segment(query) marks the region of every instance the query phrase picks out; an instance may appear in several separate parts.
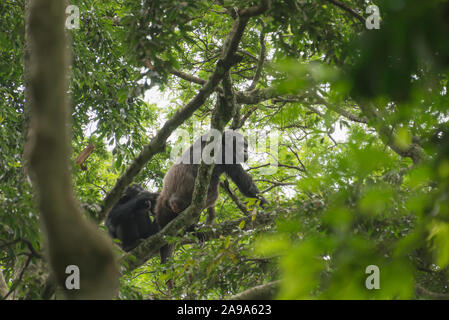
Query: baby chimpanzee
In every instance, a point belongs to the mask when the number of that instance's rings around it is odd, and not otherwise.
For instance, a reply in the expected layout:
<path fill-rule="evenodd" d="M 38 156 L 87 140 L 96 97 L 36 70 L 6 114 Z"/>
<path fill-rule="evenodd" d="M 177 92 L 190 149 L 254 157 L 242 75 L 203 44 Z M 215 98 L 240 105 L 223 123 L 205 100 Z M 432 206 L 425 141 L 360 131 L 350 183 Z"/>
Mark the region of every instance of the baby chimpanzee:
<path fill-rule="evenodd" d="M 150 212 L 153 217 L 157 197 L 160 193 L 151 193 L 147 191 L 141 186 L 137 184 L 133 184 L 127 188 L 121 198 L 114 206 L 109 213 L 104 224 L 109 228 L 109 233 L 113 238 L 117 238 L 121 241 L 120 245 L 124 251 L 129 251 L 135 248 L 141 239 L 145 239 L 159 231 L 159 227 L 155 220 L 150 218 Z"/>

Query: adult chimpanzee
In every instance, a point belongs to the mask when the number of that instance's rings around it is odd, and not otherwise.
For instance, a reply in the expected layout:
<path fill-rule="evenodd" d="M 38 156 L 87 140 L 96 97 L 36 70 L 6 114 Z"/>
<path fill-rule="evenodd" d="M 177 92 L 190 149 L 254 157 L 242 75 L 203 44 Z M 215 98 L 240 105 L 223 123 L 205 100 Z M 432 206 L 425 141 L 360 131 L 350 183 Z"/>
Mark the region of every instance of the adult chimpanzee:
<path fill-rule="evenodd" d="M 206 145 L 207 141 L 203 135 L 194 142 L 194 143 L 168 171 L 164 178 L 163 185 L 163 189 L 157 200 L 155 210 L 157 223 L 161 229 L 177 216 L 181 212 L 188 207 L 191 203 L 195 180 L 197 173 L 202 152 Z M 231 130 L 223 132 L 221 151 L 215 158 L 215 164 L 210 181 L 205 208 L 213 207 L 218 197 L 219 177 L 225 172 L 232 180 L 243 194 L 248 197 L 260 199 L 262 206 L 267 201 L 262 197 L 258 196 L 259 191 L 252 178 L 242 167 L 241 162 L 246 162 L 248 158 L 248 144 L 245 138 L 240 134 Z M 168 245 L 161 248 L 161 260 L 164 264 L 171 255 L 173 249 L 173 245 Z"/>
<path fill-rule="evenodd" d="M 159 231 L 158 223 L 150 218 L 150 213 L 154 214 L 154 210 L 157 198 L 160 193 L 150 193 L 138 184 L 134 184 L 127 188 L 121 198 L 114 206 L 109 213 L 104 224 L 109 228 L 109 233 L 113 238 L 117 238 L 121 241 L 120 246 L 125 251 L 129 251 L 135 248 L 138 244 L 140 239 L 144 239 Z"/>

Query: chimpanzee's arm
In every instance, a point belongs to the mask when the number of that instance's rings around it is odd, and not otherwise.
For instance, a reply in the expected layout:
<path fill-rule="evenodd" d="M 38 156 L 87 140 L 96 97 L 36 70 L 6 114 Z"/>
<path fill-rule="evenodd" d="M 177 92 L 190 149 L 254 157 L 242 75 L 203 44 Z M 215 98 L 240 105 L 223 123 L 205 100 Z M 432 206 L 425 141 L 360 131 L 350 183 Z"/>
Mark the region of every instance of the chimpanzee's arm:
<path fill-rule="evenodd" d="M 254 183 L 252 178 L 243 168 L 240 164 L 230 164 L 225 166 L 225 172 L 232 180 L 237 186 L 243 195 L 247 197 L 254 198 L 258 198 L 259 191 L 257 187 Z"/>

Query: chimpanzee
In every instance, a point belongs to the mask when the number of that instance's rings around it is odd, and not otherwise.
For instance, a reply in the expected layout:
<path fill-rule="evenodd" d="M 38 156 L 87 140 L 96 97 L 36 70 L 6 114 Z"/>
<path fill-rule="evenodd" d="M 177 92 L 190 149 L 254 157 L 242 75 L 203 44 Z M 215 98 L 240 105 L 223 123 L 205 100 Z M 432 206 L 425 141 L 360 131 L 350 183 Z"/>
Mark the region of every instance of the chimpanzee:
<path fill-rule="evenodd" d="M 152 193 L 147 191 L 141 186 L 137 184 L 133 184 L 127 188 L 121 198 L 114 206 L 109 213 L 104 224 L 109 228 L 109 233 L 113 238 L 117 238 L 121 241 L 120 245 L 123 250 L 128 252 L 136 247 L 141 239 L 145 239 L 159 231 L 158 223 L 150 218 L 150 214 L 154 217 L 154 210 L 157 198 L 160 193 Z"/>
<path fill-rule="evenodd" d="M 200 137 L 194 143 L 168 171 L 164 177 L 163 188 L 157 200 L 155 210 L 157 223 L 161 229 L 177 216 L 181 212 L 190 205 L 199 164 L 193 160 L 199 158 L 206 144 L 204 137 Z M 242 167 L 241 162 L 246 162 L 248 158 L 248 144 L 245 138 L 240 133 L 230 130 L 226 130 L 222 135 L 222 144 L 221 151 L 216 158 L 220 160 L 215 165 L 212 174 L 208 191 L 205 208 L 213 207 L 218 197 L 218 188 L 221 174 L 226 173 L 245 196 L 253 198 L 259 198 L 262 206 L 267 201 L 262 197 L 258 195 L 259 191 L 252 178 Z M 173 245 L 167 245 L 161 248 L 161 260 L 164 264 L 170 256 L 173 249 Z"/>

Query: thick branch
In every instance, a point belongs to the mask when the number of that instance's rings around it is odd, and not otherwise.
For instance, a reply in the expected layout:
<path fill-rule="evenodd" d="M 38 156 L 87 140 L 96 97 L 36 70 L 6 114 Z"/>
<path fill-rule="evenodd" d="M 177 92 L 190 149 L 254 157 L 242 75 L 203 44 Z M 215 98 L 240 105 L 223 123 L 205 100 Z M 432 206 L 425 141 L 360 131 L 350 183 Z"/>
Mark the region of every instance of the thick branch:
<path fill-rule="evenodd" d="M 238 15 L 242 18 L 249 18 L 255 16 L 260 15 L 270 8 L 271 1 L 269 0 L 261 0 L 259 5 L 239 10 Z"/>
<path fill-rule="evenodd" d="M 262 212 L 264 213 L 257 214 L 254 221 L 252 215 L 247 215 L 242 218 L 234 220 L 229 220 L 212 226 L 206 225 L 200 225 L 195 228 L 195 234 L 201 235 L 201 241 L 208 241 L 222 237 L 230 236 L 239 234 L 243 231 L 240 227 L 243 223 L 245 227 L 243 228 L 246 230 L 252 230 L 259 227 L 264 227 L 272 225 L 279 216 L 275 213 Z M 181 244 L 189 244 L 194 242 L 191 237 L 185 237 L 181 242 Z"/>
<path fill-rule="evenodd" d="M 367 123 L 367 119 L 363 117 L 364 118 L 361 118 L 347 111 L 340 107 L 335 105 L 325 104 L 329 109 L 350 120 L 355 122 L 362 123 Z"/>
<path fill-rule="evenodd" d="M 233 120 L 231 126 L 232 129 L 236 129 L 239 128 L 240 119 L 241 115 L 241 105 L 237 103 L 235 93 L 233 87 L 232 80 L 230 75 L 229 73 L 224 77 L 223 82 L 223 87 L 224 97 L 226 102 L 229 106 L 232 111 L 233 109 L 233 116 L 232 114 Z"/>
<path fill-rule="evenodd" d="M 207 210 L 206 226 L 207 225 L 209 225 L 210 226 L 215 224 L 216 222 L 216 215 L 215 208 L 213 207 L 209 207 Z"/>
<path fill-rule="evenodd" d="M 245 207 L 240 201 L 236 195 L 234 194 L 230 188 L 228 180 L 227 179 L 221 182 L 220 183 L 220 187 L 221 187 L 225 190 L 236 205 L 241 212 L 245 215 L 248 215 L 248 212 Z"/>
<path fill-rule="evenodd" d="M 449 298 L 449 294 L 445 293 L 441 293 L 433 292 L 419 285 L 416 286 L 416 291 L 417 295 L 422 296 L 424 296 L 432 299 L 441 300 L 448 300 Z"/>
<path fill-rule="evenodd" d="M 232 110 L 232 115 L 230 116 L 234 117 L 238 108 L 236 99 L 232 83 L 231 75 L 228 72 L 223 79 L 222 85 L 223 84 L 224 97 L 225 101 L 228 106 L 229 110 Z"/>
<path fill-rule="evenodd" d="M 255 104 L 257 104 L 264 101 L 272 99 L 276 97 L 281 96 L 281 94 L 274 88 L 268 87 L 270 88 L 260 89 L 256 89 L 252 91 L 240 92 L 236 92 L 236 98 L 238 103 L 246 104 L 250 105 Z"/>
<path fill-rule="evenodd" d="M 9 290 L 3 275 L 3 273 L 0 269 L 0 299 L 1 299 L 8 294 Z"/>
<path fill-rule="evenodd" d="M 187 81 L 198 84 L 203 85 L 207 82 L 207 80 L 194 76 L 173 68 L 169 72 L 176 76 Z M 218 87 L 217 90 L 220 92 L 222 92 L 221 88 Z"/>
<path fill-rule="evenodd" d="M 265 34 L 263 29 L 265 26 L 264 22 L 261 19 L 261 25 L 262 29 L 261 31 L 259 40 L 261 48 L 260 50 L 259 59 L 257 64 L 257 68 L 253 79 L 251 84 L 246 91 L 250 91 L 254 90 L 261 76 L 263 67 L 265 60 L 266 51 L 265 38 Z"/>
<path fill-rule="evenodd" d="M 255 219 L 251 214 L 240 219 L 227 221 L 215 226 L 212 231 L 210 228 L 198 228 L 196 232 L 201 232 L 205 240 L 209 240 L 218 238 L 222 236 L 226 236 L 241 233 L 240 225 L 244 222 L 246 231 L 257 227 L 264 226 L 272 225 L 279 216 L 275 213 L 262 212 L 257 214 Z"/>
<path fill-rule="evenodd" d="M 266 284 L 257 286 L 244 291 L 231 297 L 230 296 L 230 300 L 270 300 L 274 298 L 277 292 L 281 282 L 280 280 L 276 280 L 278 281 L 273 281 Z"/>
<path fill-rule="evenodd" d="M 25 88 L 29 91 L 31 114 L 30 139 L 25 151 L 29 158 L 31 176 L 33 180 L 43 224 L 47 235 L 49 259 L 52 270 L 59 284 L 68 298 L 85 299 L 109 299 L 114 297 L 118 286 L 118 275 L 110 241 L 103 235 L 88 221 L 82 217 L 79 207 L 73 196 L 69 166 L 70 142 L 69 144 L 70 113 L 67 94 L 68 88 L 68 68 L 69 62 L 68 45 L 65 33 L 65 1 L 41 0 L 33 0 L 30 5 L 28 35 L 30 54 L 29 87 Z M 79 290 L 65 290 L 66 268 L 70 265 L 76 265 L 82 273 Z"/>
<path fill-rule="evenodd" d="M 143 241 L 137 248 L 132 251 L 132 256 L 129 254 L 124 255 L 122 259 L 128 270 L 132 270 L 140 266 L 153 256 L 159 253 L 159 249 L 163 246 L 168 243 L 165 237 L 168 235 L 174 236 L 189 223 L 196 221 L 186 218 L 188 213 L 185 211 L 178 217 L 170 222 L 163 230 Z M 207 225 L 202 225 L 195 229 L 196 234 L 201 234 L 202 241 L 207 241 L 215 239 L 225 236 L 238 234 L 242 232 L 240 227 L 244 222 L 246 230 L 250 229 L 248 226 L 252 228 L 271 225 L 279 216 L 275 213 L 268 213 L 264 212 L 263 214 L 257 214 L 254 220 L 252 215 L 248 215 L 240 219 L 232 220 L 211 226 Z M 191 237 L 180 242 L 184 244 L 192 243 Z"/>

